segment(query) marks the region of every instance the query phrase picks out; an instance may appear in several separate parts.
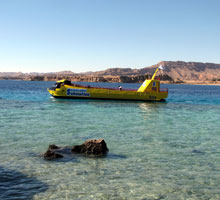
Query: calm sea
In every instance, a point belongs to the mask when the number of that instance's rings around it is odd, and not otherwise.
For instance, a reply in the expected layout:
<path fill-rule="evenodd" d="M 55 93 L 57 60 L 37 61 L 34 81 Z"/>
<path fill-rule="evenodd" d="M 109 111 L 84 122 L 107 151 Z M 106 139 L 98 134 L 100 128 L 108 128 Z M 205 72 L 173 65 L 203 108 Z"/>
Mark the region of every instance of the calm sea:
<path fill-rule="evenodd" d="M 88 100 L 58 100 L 51 98 L 45 88 L 52 86 L 51 82 L 5 81 L 0 81 L 0 199 L 131 199 L 142 199 L 151 200 L 166 199 L 170 200 L 187 199 L 220 199 L 220 86 L 178 85 L 161 85 L 169 88 L 169 97 L 166 102 L 158 103 Z M 45 161 L 40 155 L 46 151 L 50 143 L 60 146 L 82 144 L 86 139 L 104 138 L 110 151 L 105 158 L 91 158 L 83 156 L 74 156 L 56 161 Z M 125 88 L 138 88 L 140 84 L 120 84 Z M 100 86 L 118 87 L 119 84 L 96 83 Z"/>

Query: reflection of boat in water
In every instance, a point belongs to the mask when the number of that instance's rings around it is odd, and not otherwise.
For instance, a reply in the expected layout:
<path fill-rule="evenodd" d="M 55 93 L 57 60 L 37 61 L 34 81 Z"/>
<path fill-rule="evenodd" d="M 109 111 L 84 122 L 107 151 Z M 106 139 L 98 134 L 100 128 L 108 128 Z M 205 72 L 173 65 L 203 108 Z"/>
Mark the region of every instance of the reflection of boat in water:
<path fill-rule="evenodd" d="M 51 88 L 47 90 L 53 97 L 57 98 L 76 99 L 74 98 L 87 99 L 92 99 L 115 100 L 124 100 L 147 101 L 163 101 L 167 98 L 168 94 L 168 89 L 166 88 L 160 88 L 160 81 L 155 79 L 156 74 L 159 69 L 158 67 L 150 80 L 145 80 L 138 90 L 126 89 L 121 88 L 121 87 L 117 89 L 113 88 L 106 88 L 86 86 L 76 84 L 72 84 L 71 81 L 65 80 L 57 81 L 55 85 Z"/>

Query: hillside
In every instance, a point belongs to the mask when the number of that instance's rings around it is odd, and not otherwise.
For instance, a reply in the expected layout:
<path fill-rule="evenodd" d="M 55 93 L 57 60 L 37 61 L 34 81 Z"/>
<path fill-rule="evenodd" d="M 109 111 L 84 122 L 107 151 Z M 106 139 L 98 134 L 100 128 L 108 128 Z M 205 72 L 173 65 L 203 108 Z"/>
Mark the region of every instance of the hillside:
<path fill-rule="evenodd" d="M 181 61 L 175 62 L 167 61 L 163 61 L 151 67 L 152 68 L 154 68 L 161 64 L 165 67 L 163 72 L 171 77 L 175 80 L 190 81 L 210 81 L 218 79 L 220 80 L 220 64 L 209 63 L 191 62 L 185 62 Z M 149 69 L 150 68 L 143 68 L 140 73 L 147 73 Z"/>
<path fill-rule="evenodd" d="M 201 84 L 219 83 L 220 79 L 220 64 L 211 63 L 191 62 L 175 61 L 177 62 L 171 61 L 163 61 L 154 65 L 140 69 L 122 68 L 111 68 L 103 71 L 99 71 L 91 73 L 90 74 L 90 75 L 97 76 L 104 76 L 106 75 L 111 76 L 115 76 L 116 74 L 119 76 L 126 76 L 131 77 L 131 76 L 135 77 L 139 76 L 140 77 L 148 75 L 152 75 L 157 67 L 161 64 L 164 68 L 164 70 L 158 72 L 158 75 L 162 80 L 176 83 L 180 83 L 184 82 L 189 83 L 203 83 Z"/>
<path fill-rule="evenodd" d="M 165 75 L 165 74 L 169 76 L 174 80 L 191 81 L 211 81 L 215 79 L 220 79 L 220 64 L 208 63 L 193 62 L 189 62 L 177 61 L 178 62 L 170 61 L 162 61 L 155 65 L 154 65 L 140 69 L 120 68 L 113 68 L 102 71 L 94 72 L 90 74 L 93 75 L 99 76 L 108 75 L 118 75 L 125 76 L 134 75 L 138 75 L 153 74 L 157 66 L 162 65 L 164 68 L 164 70 L 159 72 L 158 75 Z"/>
<path fill-rule="evenodd" d="M 143 82 L 147 75 L 149 78 L 160 64 L 164 67 L 164 70 L 160 70 L 157 75 L 159 76 L 161 80 L 170 83 L 183 83 L 215 84 L 220 84 L 220 64 L 210 63 L 191 62 L 175 61 L 163 61 L 154 65 L 140 69 L 122 68 L 110 68 L 105 70 L 93 72 L 89 72 L 83 73 L 78 74 L 71 71 L 66 71 L 50 73 L 38 73 L 4 72 L 0 72 L 0 79 L 9 79 L 26 80 L 37 81 L 35 80 L 44 81 L 54 81 L 65 78 L 74 81 L 97 82 L 132 82 L 134 83 Z"/>

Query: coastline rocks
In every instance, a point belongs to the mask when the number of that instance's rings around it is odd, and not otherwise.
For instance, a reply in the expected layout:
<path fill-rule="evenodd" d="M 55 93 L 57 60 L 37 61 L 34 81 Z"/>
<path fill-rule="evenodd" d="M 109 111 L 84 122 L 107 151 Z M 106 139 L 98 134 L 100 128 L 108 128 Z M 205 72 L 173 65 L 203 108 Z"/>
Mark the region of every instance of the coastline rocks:
<path fill-rule="evenodd" d="M 52 160 L 65 157 L 75 153 L 79 153 L 87 155 L 101 156 L 105 155 L 108 151 L 107 145 L 104 139 L 95 139 L 93 140 L 91 139 L 84 142 L 84 143 L 80 145 L 76 145 L 71 147 L 67 146 L 68 147 L 59 147 L 54 144 L 50 145 L 49 145 L 48 149 L 43 155 L 45 160 Z"/>

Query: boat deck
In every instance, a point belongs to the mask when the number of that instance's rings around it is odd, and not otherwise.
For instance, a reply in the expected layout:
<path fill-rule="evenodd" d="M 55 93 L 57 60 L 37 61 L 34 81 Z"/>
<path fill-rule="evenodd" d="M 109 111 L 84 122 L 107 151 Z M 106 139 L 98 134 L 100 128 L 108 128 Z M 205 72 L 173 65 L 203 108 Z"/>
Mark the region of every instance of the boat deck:
<path fill-rule="evenodd" d="M 74 84 L 69 85 L 71 86 L 85 88 L 99 89 L 114 90 L 120 90 L 119 88 L 112 88 L 98 87 L 96 85 L 96 87 L 88 85 L 84 85 Z M 125 91 L 138 91 L 136 89 L 122 88 L 121 90 Z M 160 91 L 158 92 L 168 92 L 168 88 L 160 88 Z"/>

